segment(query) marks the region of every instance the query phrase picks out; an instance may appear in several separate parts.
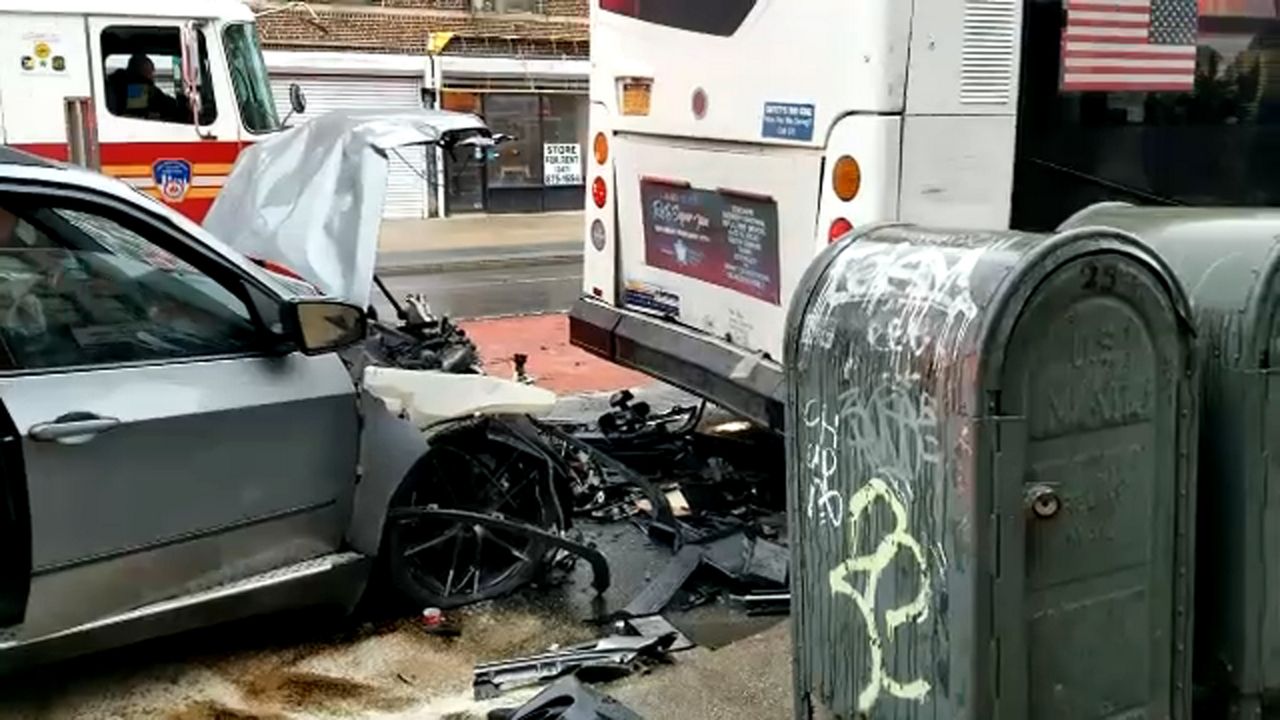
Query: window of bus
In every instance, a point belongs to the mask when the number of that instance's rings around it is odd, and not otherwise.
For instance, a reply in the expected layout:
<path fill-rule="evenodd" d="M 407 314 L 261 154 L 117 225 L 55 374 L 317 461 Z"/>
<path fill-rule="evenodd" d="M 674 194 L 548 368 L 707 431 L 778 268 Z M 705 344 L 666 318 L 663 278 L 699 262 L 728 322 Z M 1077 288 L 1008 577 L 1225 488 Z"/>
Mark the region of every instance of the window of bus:
<path fill-rule="evenodd" d="M 224 28 L 223 39 L 233 88 L 243 125 L 249 132 L 257 134 L 273 132 L 280 128 L 280 122 L 271 90 L 267 71 L 261 52 L 255 27 L 250 23 L 235 23 Z"/>
<path fill-rule="evenodd" d="M 726 37 L 734 34 L 756 5 L 756 0 L 702 0 L 698 2 L 687 0 L 600 0 L 600 6 L 602 10 L 623 15 L 647 22 L 683 30 Z"/>
<path fill-rule="evenodd" d="M 112 26 L 102 30 L 101 41 L 106 106 L 110 113 L 117 116 L 173 123 L 192 124 L 190 104 L 184 94 L 181 71 L 182 44 L 180 29 L 170 26 Z M 197 68 L 201 125 L 208 125 L 216 121 L 217 113 L 206 41 L 203 33 L 197 33 L 199 53 Z"/>
<path fill-rule="evenodd" d="M 1280 157 L 1280 17 L 1275 0 L 1199 0 L 1193 89 L 1187 92 L 1096 90 L 1063 93 L 1060 88 L 1065 17 L 1062 0 L 1029 0 L 1027 4 L 1012 220 L 1014 228 L 1049 230 L 1085 205 L 1104 200 L 1121 200 L 1145 204 L 1167 203 L 1237 205 L 1280 205 L 1280 174 L 1274 173 L 1274 158 Z"/>

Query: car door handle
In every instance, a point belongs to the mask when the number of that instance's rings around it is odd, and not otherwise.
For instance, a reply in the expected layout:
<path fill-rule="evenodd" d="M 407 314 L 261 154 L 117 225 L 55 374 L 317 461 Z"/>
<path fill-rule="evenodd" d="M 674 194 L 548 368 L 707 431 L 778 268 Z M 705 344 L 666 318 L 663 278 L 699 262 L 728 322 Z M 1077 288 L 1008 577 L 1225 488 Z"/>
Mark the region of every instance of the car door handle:
<path fill-rule="evenodd" d="M 100 416 L 92 413 L 76 412 L 62 415 L 52 421 L 32 425 L 27 434 L 33 440 L 43 442 L 58 442 L 64 444 L 78 444 L 87 442 L 99 434 L 121 425 L 121 421 L 117 418 Z"/>

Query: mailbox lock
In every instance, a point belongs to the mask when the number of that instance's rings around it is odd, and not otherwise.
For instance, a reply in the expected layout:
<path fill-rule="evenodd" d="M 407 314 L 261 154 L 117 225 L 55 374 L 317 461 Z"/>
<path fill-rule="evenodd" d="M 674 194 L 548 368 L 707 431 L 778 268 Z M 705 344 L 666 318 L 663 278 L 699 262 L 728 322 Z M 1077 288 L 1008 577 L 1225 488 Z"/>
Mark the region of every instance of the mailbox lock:
<path fill-rule="evenodd" d="M 1041 519 L 1053 518 L 1060 510 L 1061 502 L 1055 490 L 1047 486 L 1039 485 L 1029 489 L 1027 493 L 1028 504 L 1035 516 Z"/>

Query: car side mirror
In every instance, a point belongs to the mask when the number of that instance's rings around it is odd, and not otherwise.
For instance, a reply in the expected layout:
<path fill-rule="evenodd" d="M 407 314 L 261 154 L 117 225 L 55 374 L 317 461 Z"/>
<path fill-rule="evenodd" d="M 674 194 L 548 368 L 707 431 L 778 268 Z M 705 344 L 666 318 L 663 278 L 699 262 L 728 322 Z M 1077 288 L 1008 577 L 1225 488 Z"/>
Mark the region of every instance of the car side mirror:
<path fill-rule="evenodd" d="M 282 309 L 281 318 L 285 332 L 303 354 L 314 355 L 340 350 L 364 339 L 367 329 L 367 319 L 364 310 L 357 306 L 339 301 L 313 298 L 297 298 L 287 301 Z"/>

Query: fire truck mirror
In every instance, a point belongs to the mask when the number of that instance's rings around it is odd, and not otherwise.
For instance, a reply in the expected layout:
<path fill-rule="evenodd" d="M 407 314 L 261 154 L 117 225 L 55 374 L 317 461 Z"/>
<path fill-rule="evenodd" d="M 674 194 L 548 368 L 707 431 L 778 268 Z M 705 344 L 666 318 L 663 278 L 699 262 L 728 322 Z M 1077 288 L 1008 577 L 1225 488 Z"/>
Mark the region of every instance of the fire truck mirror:
<path fill-rule="evenodd" d="M 289 98 L 292 111 L 296 114 L 304 114 L 306 109 L 306 97 L 301 87 L 296 83 L 291 83 L 289 90 Z"/>
<path fill-rule="evenodd" d="M 198 96 L 198 92 L 195 92 L 199 85 L 198 65 L 200 54 L 198 39 L 199 31 L 194 22 L 188 22 L 182 27 L 181 40 L 181 46 L 182 55 L 180 67 L 183 86 L 189 96 Z"/>

